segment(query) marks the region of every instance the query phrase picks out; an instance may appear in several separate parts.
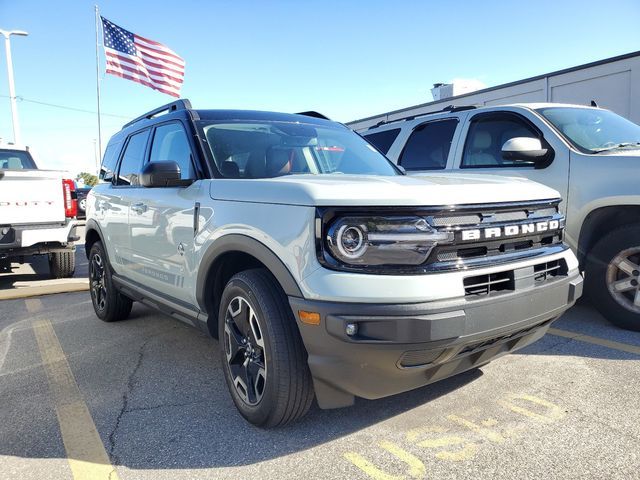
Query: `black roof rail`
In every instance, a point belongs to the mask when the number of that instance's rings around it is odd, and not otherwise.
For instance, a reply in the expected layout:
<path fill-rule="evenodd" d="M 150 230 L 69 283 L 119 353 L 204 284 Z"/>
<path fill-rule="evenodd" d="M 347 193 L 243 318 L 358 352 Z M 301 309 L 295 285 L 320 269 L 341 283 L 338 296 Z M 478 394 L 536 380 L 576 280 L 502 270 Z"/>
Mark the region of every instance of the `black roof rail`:
<path fill-rule="evenodd" d="M 132 120 L 124 125 L 121 129 L 124 129 L 140 121 L 152 118 L 159 114 L 164 113 L 168 113 L 179 110 L 189 110 L 192 108 L 189 99 L 180 99 L 175 101 L 157 108 L 146 113 Z"/>
<path fill-rule="evenodd" d="M 300 115 L 302 115 L 320 119 L 331 120 L 330 118 L 318 112 L 314 111 L 307 111 L 303 112 L 299 112 L 295 114 Z"/>
<path fill-rule="evenodd" d="M 381 121 L 367 129 L 368 130 L 374 129 L 386 124 L 389 123 L 401 121 L 410 121 L 415 119 L 418 117 L 426 116 L 439 113 L 448 112 L 457 112 L 469 110 L 476 109 L 477 107 L 473 105 L 467 105 L 461 106 L 449 105 L 440 110 L 422 113 L 419 113 L 408 116 L 386 121 L 385 120 Z"/>
<path fill-rule="evenodd" d="M 442 109 L 441 112 L 447 111 L 452 112 L 457 112 L 461 111 L 472 110 L 477 108 L 478 107 L 474 105 L 470 105 L 456 106 L 452 104 Z M 432 113 L 437 113 L 435 112 L 429 112 Z"/>

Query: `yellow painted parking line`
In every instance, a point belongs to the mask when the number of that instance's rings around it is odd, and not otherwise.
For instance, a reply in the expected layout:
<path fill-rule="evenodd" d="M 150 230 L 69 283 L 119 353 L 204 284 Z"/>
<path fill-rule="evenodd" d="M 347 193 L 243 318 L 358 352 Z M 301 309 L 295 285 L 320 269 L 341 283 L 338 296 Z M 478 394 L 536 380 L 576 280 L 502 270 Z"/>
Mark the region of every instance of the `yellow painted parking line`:
<path fill-rule="evenodd" d="M 118 475 L 111 463 L 86 404 L 82 396 L 64 353 L 50 321 L 46 319 L 41 319 L 33 321 L 33 327 L 51 391 L 65 449 L 74 480 L 118 480 Z"/>
<path fill-rule="evenodd" d="M 604 339 L 587 335 L 577 333 L 553 328 L 548 329 L 549 334 L 583 342 L 605 347 L 624 352 L 640 355 L 640 346 L 633 345 Z"/>

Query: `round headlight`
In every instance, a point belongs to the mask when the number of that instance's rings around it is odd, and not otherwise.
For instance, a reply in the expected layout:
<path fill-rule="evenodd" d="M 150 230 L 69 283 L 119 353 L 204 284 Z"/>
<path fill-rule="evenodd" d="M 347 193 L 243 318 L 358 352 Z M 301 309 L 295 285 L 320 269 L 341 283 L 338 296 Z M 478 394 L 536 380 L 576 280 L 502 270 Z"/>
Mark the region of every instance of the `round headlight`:
<path fill-rule="evenodd" d="M 366 234 L 359 226 L 349 225 L 342 225 L 339 229 L 336 236 L 338 251 L 345 257 L 351 259 L 356 259 L 363 255 L 367 249 L 367 245 L 365 239 Z"/>

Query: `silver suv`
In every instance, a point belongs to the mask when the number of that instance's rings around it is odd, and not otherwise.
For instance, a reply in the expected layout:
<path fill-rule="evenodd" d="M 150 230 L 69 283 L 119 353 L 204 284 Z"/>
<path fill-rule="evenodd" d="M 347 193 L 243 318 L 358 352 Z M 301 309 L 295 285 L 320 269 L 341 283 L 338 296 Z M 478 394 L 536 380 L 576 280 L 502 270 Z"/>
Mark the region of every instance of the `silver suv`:
<path fill-rule="evenodd" d="M 127 318 L 133 301 L 140 301 L 219 338 L 225 378 L 236 407 L 249 422 L 266 427 L 284 424 L 305 415 L 315 397 L 321 408 L 351 406 L 355 396 L 373 399 L 413 389 L 481 365 L 533 342 L 581 295 L 582 283 L 577 260 L 562 240 L 564 224 L 557 191 L 526 180 L 509 181 L 489 176 L 421 179 L 407 176 L 354 132 L 313 112 L 289 114 L 248 111 L 193 110 L 184 99 L 148 113 L 126 125 L 108 144 L 101 169 L 102 183 L 92 189 L 87 200 L 86 248 L 90 262 L 91 296 L 97 317 L 107 322 Z"/>
<path fill-rule="evenodd" d="M 566 240 L 576 254 L 584 271 L 588 298 L 611 321 L 621 327 L 640 331 L 640 126 L 610 111 L 595 107 L 546 103 L 485 107 L 449 107 L 443 111 L 393 120 L 359 132 L 396 163 L 414 175 L 486 173 L 512 178 L 519 177 L 537 181 L 557 190 L 565 200 L 560 209 L 567 217 Z"/>

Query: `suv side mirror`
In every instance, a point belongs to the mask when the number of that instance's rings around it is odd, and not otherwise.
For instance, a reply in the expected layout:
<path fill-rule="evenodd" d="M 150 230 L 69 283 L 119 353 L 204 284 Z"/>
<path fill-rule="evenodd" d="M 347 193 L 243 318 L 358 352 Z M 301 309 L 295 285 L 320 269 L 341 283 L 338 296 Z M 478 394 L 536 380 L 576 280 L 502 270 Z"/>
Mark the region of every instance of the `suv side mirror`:
<path fill-rule="evenodd" d="M 542 147 L 542 143 L 539 138 L 519 137 L 515 137 L 506 141 L 502 147 L 501 153 L 504 160 L 523 161 L 532 162 L 536 167 L 540 164 L 547 161 L 548 149 Z"/>
<path fill-rule="evenodd" d="M 161 162 L 151 162 L 145 165 L 141 173 L 140 180 L 140 185 L 147 188 L 160 187 L 166 187 L 187 186 L 194 182 L 191 180 L 181 180 L 181 170 L 177 162 L 173 161 L 163 161 Z"/>

